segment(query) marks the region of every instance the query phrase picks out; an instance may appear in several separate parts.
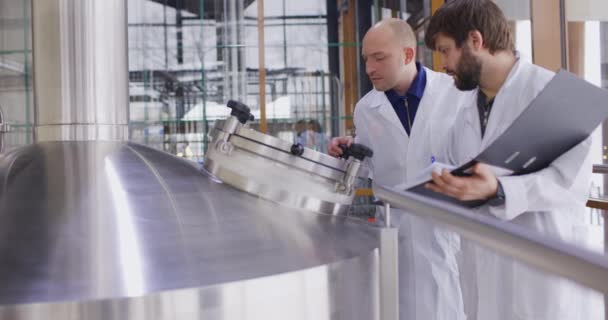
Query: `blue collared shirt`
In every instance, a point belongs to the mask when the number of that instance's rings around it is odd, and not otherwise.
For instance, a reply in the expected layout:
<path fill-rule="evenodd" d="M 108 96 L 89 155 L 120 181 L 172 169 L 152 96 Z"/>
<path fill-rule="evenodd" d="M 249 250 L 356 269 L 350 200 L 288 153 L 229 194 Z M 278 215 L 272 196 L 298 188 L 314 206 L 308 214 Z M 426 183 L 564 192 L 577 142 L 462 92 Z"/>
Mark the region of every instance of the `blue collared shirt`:
<path fill-rule="evenodd" d="M 408 135 L 410 135 L 411 131 L 410 123 L 413 127 L 414 120 L 426 86 L 426 73 L 424 68 L 421 63 L 416 62 L 417 74 L 405 96 L 401 96 L 392 89 L 385 92 L 386 96 L 392 105 L 404 128 Z M 406 101 L 408 106 L 406 109 Z M 409 119 L 408 116 L 408 111 L 409 113 Z"/>

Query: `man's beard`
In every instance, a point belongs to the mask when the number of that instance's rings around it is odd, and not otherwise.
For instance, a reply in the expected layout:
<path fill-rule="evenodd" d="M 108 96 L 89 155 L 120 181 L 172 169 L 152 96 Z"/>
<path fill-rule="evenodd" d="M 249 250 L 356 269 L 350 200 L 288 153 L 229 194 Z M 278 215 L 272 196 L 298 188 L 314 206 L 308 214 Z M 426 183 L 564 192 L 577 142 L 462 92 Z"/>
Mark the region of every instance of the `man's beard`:
<path fill-rule="evenodd" d="M 456 66 L 455 75 L 455 86 L 460 90 L 465 91 L 469 91 L 474 89 L 479 86 L 480 77 L 482 65 L 478 58 L 473 55 L 470 48 L 465 44 L 463 47 L 463 51 L 459 61 Z"/>

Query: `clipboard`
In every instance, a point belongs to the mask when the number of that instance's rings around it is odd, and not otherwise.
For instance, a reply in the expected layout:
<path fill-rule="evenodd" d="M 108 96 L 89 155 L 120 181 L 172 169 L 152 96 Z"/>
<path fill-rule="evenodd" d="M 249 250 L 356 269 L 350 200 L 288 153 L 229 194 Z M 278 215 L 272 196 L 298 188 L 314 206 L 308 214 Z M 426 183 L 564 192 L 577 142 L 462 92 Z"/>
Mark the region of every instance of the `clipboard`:
<path fill-rule="evenodd" d="M 477 162 L 512 171 L 514 175 L 522 175 L 538 171 L 547 167 L 556 159 L 587 138 L 608 116 L 608 90 L 600 88 L 564 70 L 560 70 L 507 129 L 503 134 L 471 161 L 453 170 L 452 174 L 459 176 L 469 176 L 471 169 Z M 424 187 L 425 182 L 407 190 L 423 195 L 467 207 L 475 207 L 481 205 L 486 201 L 461 201 L 429 190 Z"/>

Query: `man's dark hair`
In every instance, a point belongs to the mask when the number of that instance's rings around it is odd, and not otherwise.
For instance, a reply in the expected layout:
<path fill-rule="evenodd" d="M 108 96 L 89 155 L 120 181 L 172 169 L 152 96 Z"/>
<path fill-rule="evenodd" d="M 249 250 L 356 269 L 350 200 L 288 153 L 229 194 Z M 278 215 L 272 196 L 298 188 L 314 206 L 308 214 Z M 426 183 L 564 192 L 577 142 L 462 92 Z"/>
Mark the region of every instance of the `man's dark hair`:
<path fill-rule="evenodd" d="M 501 10 L 493 1 L 487 0 L 453 0 L 447 2 L 435 12 L 431 19 L 425 35 L 425 43 L 430 49 L 435 50 L 435 44 L 436 36 L 441 33 L 446 36 L 454 39 L 457 47 L 461 48 L 466 41 L 470 32 L 476 30 L 480 32 L 484 40 L 484 47 L 489 49 L 490 53 L 494 53 L 497 51 L 507 50 L 514 51 L 513 37 L 507 20 Z"/>

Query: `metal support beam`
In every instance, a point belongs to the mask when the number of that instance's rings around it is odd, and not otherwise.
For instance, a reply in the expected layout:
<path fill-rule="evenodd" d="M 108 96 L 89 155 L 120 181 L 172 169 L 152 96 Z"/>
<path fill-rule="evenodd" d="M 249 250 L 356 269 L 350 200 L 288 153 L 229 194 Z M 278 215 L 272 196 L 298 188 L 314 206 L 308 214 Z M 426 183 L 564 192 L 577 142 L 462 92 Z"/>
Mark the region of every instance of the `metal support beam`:
<path fill-rule="evenodd" d="M 567 42 L 568 50 L 568 70 L 573 73 L 582 78 L 584 78 L 585 72 L 584 65 L 585 67 L 585 22 L 580 22 L 568 22 L 568 44 Z"/>
<path fill-rule="evenodd" d="M 399 270 L 398 229 L 388 227 L 382 229 L 380 236 L 380 319 L 385 320 L 399 320 Z"/>
<path fill-rule="evenodd" d="M 533 46 L 533 62 L 550 70 L 556 71 L 561 68 L 567 69 L 567 48 L 566 50 L 567 25 L 565 21 L 564 11 L 565 7 L 564 0 L 554 1 L 556 0 L 535 0 L 530 2 L 531 6 L 532 48 Z"/>
<path fill-rule="evenodd" d="M 183 36 L 183 21 L 182 14 L 183 0 L 176 0 L 176 34 L 177 56 L 177 64 L 183 64 L 184 60 L 183 57 L 184 53 Z"/>
<path fill-rule="evenodd" d="M 608 22 L 601 22 L 600 27 L 600 43 L 604 44 L 600 47 L 602 59 L 601 57 L 602 67 L 602 83 L 604 88 L 608 88 L 608 42 L 606 41 L 608 38 Z M 605 121 L 602 128 L 602 153 L 603 163 L 608 165 L 608 121 Z M 608 175 L 604 175 L 604 193 L 608 195 Z"/>
<path fill-rule="evenodd" d="M 361 58 L 361 47 L 363 38 L 372 25 L 372 17 L 370 13 L 374 4 L 372 0 L 357 0 L 357 56 L 359 86 L 359 98 L 363 96 L 368 92 L 374 88 L 369 78 L 366 73 L 365 61 Z M 376 12 L 380 12 L 379 8 L 375 8 Z"/>
<path fill-rule="evenodd" d="M 127 2 L 123 0 L 32 0 L 35 102 L 35 141 L 115 140 L 126 140 L 128 136 L 128 100 L 127 23 Z"/>
<path fill-rule="evenodd" d="M 433 70 L 438 71 L 443 71 L 440 66 L 440 62 L 439 55 L 435 50 L 432 54 L 432 66 Z M 444 0 L 431 0 L 431 14 L 434 14 L 445 2 Z"/>
<path fill-rule="evenodd" d="M 335 0 L 326 0 L 327 14 L 326 20 L 328 35 L 328 53 L 329 75 L 329 81 L 331 108 L 330 112 L 331 118 L 331 136 L 334 137 L 339 136 L 340 132 L 340 109 L 338 95 L 342 94 L 334 84 L 332 80 L 340 77 L 340 54 L 339 45 L 338 6 Z"/>
<path fill-rule="evenodd" d="M 402 209 L 409 214 L 432 219 L 456 232 L 462 237 L 481 245 L 498 254 L 506 256 L 542 271 L 567 278 L 587 287 L 603 293 L 608 293 L 608 263 L 603 256 L 582 249 L 570 244 L 533 233 L 520 226 L 513 224 L 506 224 L 491 217 L 480 215 L 470 210 L 439 201 L 433 200 L 417 194 L 399 191 L 390 188 L 374 185 L 374 194 L 385 203 L 389 203 L 394 207 Z"/>
<path fill-rule="evenodd" d="M 258 18 L 257 16 L 258 28 L 258 56 L 259 78 L 259 97 L 260 119 L 260 131 L 264 133 L 268 131 L 266 120 L 266 98 L 265 89 L 266 78 L 265 67 L 265 51 L 264 28 L 264 0 L 257 0 Z"/>
<path fill-rule="evenodd" d="M 357 66 L 357 56 L 359 53 L 359 48 L 357 47 L 356 20 L 356 0 L 338 0 L 340 11 L 340 41 L 342 44 L 340 47 L 340 62 L 341 80 L 344 86 L 344 117 L 352 117 L 354 113 L 354 107 L 359 98 Z M 347 134 L 351 132 L 354 126 L 352 119 L 345 119 L 345 129 Z"/>
<path fill-rule="evenodd" d="M 222 19 L 217 22 L 218 56 L 218 60 L 222 62 L 223 80 L 223 100 L 227 101 L 231 99 L 243 101 L 246 99 L 246 87 L 247 83 L 246 72 L 246 65 L 245 42 L 244 3 L 240 0 L 228 0 L 224 1 L 216 0 L 216 15 Z"/>

